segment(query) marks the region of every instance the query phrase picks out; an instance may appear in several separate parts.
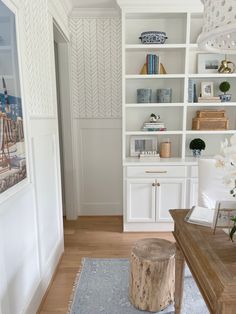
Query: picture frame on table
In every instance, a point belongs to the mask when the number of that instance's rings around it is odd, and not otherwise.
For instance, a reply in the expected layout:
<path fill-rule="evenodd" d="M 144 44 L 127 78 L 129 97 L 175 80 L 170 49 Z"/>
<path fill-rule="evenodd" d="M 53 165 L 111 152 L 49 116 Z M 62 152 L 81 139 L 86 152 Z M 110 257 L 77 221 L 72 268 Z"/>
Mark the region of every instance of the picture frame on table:
<path fill-rule="evenodd" d="M 214 89 L 213 82 L 201 82 L 201 97 L 205 98 L 209 97 L 213 97 L 214 95 Z"/>
<path fill-rule="evenodd" d="M 225 55 L 221 54 L 205 53 L 202 53 L 198 54 L 198 56 L 197 73 L 202 74 L 217 73 L 218 71 L 218 69 L 221 63 L 221 61 L 225 59 Z"/>
<path fill-rule="evenodd" d="M 131 136 L 130 139 L 130 156 L 133 157 L 139 157 L 140 155 L 140 153 L 150 151 L 156 151 L 157 149 L 157 140 L 156 136 Z"/>

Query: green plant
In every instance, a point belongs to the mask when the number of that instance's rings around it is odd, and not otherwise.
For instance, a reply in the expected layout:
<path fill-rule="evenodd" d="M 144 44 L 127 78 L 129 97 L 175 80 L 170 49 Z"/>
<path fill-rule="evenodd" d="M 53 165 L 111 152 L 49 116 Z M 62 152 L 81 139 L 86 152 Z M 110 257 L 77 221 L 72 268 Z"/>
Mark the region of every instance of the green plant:
<path fill-rule="evenodd" d="M 205 146 L 205 142 L 202 139 L 198 138 L 193 139 L 190 143 L 189 148 L 192 150 L 204 150 L 206 145 Z"/>
<path fill-rule="evenodd" d="M 224 81 L 220 83 L 219 87 L 220 91 L 224 93 L 224 94 L 229 91 L 229 90 L 231 86 L 229 82 L 225 81 Z"/>

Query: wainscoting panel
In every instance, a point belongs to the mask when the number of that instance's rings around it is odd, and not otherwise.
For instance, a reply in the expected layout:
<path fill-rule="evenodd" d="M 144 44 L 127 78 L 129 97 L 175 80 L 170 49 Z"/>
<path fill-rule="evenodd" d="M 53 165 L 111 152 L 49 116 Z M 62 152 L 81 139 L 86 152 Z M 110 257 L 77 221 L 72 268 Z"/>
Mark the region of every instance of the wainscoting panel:
<path fill-rule="evenodd" d="M 46 267 L 48 260 L 55 249 L 55 246 L 60 239 L 60 227 L 58 214 L 63 214 L 59 212 L 59 205 L 55 196 L 58 194 L 58 181 L 57 183 L 58 176 L 57 172 L 58 162 L 56 156 L 56 149 L 55 136 L 52 132 L 47 134 L 43 134 L 37 137 L 33 138 L 32 143 L 33 152 L 35 168 L 34 171 L 35 175 L 36 193 L 36 203 L 38 219 L 39 238 L 40 246 L 40 263 L 42 268 Z M 50 229 L 50 238 L 48 235 Z"/>
<path fill-rule="evenodd" d="M 74 133 L 77 150 L 77 158 L 76 163 L 78 183 L 77 181 L 78 198 L 77 201 L 79 211 L 79 215 L 122 215 L 122 167 L 121 144 L 121 120 L 105 119 L 78 119 L 74 121 Z"/>

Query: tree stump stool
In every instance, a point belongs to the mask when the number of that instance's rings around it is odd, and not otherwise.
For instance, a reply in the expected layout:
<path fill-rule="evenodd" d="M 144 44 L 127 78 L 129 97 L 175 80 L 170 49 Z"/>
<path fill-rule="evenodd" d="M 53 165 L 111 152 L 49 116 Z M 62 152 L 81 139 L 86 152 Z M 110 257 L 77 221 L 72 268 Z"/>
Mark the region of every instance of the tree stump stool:
<path fill-rule="evenodd" d="M 174 301 L 175 275 L 175 244 L 166 240 L 154 238 L 147 239 L 143 239 L 136 242 L 132 248 L 130 262 L 129 294 L 130 302 L 137 308 L 144 311 L 157 312 L 162 310 Z"/>

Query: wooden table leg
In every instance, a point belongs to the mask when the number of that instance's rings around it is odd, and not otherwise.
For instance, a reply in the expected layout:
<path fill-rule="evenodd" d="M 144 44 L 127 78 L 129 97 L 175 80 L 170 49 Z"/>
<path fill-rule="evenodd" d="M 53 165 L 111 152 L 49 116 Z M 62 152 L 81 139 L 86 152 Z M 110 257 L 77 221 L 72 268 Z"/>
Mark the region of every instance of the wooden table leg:
<path fill-rule="evenodd" d="M 179 247 L 177 243 L 176 242 L 176 247 L 175 266 L 175 298 L 174 296 L 175 304 L 175 314 L 180 314 L 181 312 L 182 300 L 183 296 L 184 276 L 185 261 L 182 252 Z"/>

